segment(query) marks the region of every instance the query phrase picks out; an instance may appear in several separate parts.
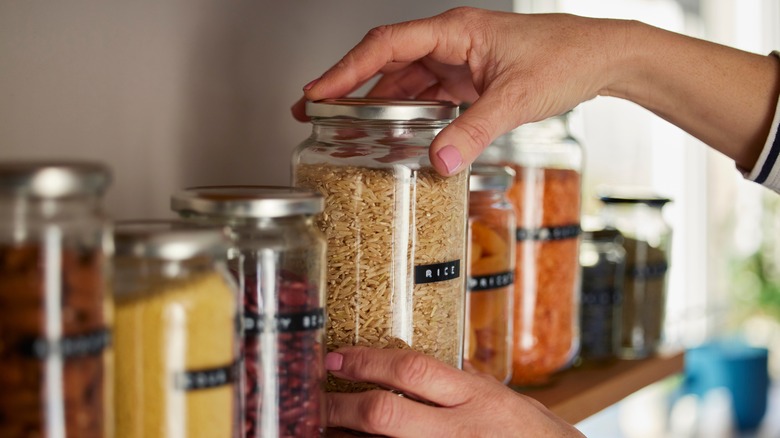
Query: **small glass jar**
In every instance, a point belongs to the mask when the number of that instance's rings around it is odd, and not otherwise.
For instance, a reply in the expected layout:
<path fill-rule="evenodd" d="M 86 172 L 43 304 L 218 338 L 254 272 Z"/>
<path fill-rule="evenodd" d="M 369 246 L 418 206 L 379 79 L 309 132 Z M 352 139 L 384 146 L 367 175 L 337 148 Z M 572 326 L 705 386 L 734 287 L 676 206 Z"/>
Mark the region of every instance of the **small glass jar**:
<path fill-rule="evenodd" d="M 319 194 L 294 188 L 259 186 L 214 186 L 187 189 L 173 195 L 171 207 L 187 220 L 200 224 L 224 226 L 229 227 L 232 243 L 228 258 L 228 267 L 243 293 L 244 336 L 243 341 L 244 387 L 243 391 L 244 437 L 316 437 L 324 435 L 325 423 L 324 376 L 324 311 L 325 239 L 314 225 L 314 217 L 323 210 L 323 198 Z"/>
<path fill-rule="evenodd" d="M 511 375 L 513 291 L 515 260 L 515 247 L 514 242 L 515 224 L 514 211 L 505 194 L 513 179 L 513 172 L 507 167 L 486 165 L 473 165 L 470 181 L 469 218 L 469 279 L 466 303 L 466 335 L 464 339 L 464 357 L 475 370 L 491 375 L 503 383 L 508 383 Z"/>
<path fill-rule="evenodd" d="M 113 428 L 111 417 L 113 411 L 111 335 L 113 322 L 107 276 L 111 247 L 109 225 L 102 211 L 102 196 L 110 181 L 109 170 L 101 164 L 90 162 L 20 162 L 0 162 L 0 389 L 0 437 L 40 436 L 68 438 L 73 437 L 111 437 Z"/>
<path fill-rule="evenodd" d="M 334 99 L 307 103 L 306 110 L 313 123 L 312 135 L 297 148 L 293 156 L 294 185 L 321 193 L 325 198 L 325 210 L 316 222 L 326 236 L 328 247 L 327 257 L 328 325 L 326 333 L 328 350 L 351 345 L 412 349 L 428 354 L 456 367 L 462 366 L 465 278 L 461 273 L 465 262 L 468 184 L 468 171 L 449 177 L 439 176 L 428 159 L 430 142 L 457 114 L 458 106 L 443 102 L 397 101 L 366 99 Z M 328 376 L 328 390 L 358 391 L 374 386 L 343 381 Z"/>
<path fill-rule="evenodd" d="M 601 214 L 605 224 L 619 230 L 624 236 L 623 244 L 626 256 L 622 309 L 621 348 L 621 357 L 627 359 L 636 359 L 648 357 L 656 353 L 662 341 L 665 312 L 672 231 L 662 215 L 663 206 L 670 202 L 670 199 L 653 195 L 644 195 L 617 193 L 600 195 L 603 206 Z"/>
<path fill-rule="evenodd" d="M 614 228 L 593 227 L 584 230 L 580 247 L 580 263 L 582 271 L 581 292 L 580 327 L 581 338 L 579 356 L 583 363 L 608 361 L 620 357 L 620 339 L 622 290 L 625 262 L 625 251 L 622 246 L 623 236 Z"/>
<path fill-rule="evenodd" d="M 578 324 L 578 303 L 579 282 L 578 246 L 580 230 L 582 149 L 579 144 L 569 133 L 566 116 L 562 115 L 542 121 L 521 126 L 499 138 L 489 146 L 478 160 L 482 162 L 510 166 L 516 173 L 514 183 L 508 192 L 508 197 L 515 209 L 517 225 L 516 233 L 517 257 L 515 284 L 514 340 L 512 383 L 517 386 L 530 386 L 545 384 L 555 372 L 570 365 L 579 343 Z"/>
<path fill-rule="evenodd" d="M 173 221 L 129 221 L 117 223 L 115 228 L 114 291 L 116 317 L 114 344 L 117 358 L 115 378 L 116 408 L 116 437 L 121 438 L 177 438 L 238 437 L 238 319 L 235 285 L 229 277 L 223 261 L 228 241 L 223 229 L 197 228 L 189 224 Z"/>

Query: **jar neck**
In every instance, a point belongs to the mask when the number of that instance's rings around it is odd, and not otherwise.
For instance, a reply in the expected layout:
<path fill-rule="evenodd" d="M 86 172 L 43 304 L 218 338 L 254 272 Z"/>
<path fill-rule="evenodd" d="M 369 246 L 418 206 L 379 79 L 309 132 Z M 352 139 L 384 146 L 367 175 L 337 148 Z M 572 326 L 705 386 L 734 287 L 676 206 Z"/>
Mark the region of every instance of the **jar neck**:
<path fill-rule="evenodd" d="M 470 208 L 488 208 L 500 204 L 508 204 L 508 201 L 505 195 L 505 191 L 497 190 L 486 190 L 482 191 L 471 191 L 469 197 L 469 204 Z"/>
<path fill-rule="evenodd" d="M 338 118 L 318 118 L 312 120 L 312 135 L 322 141 L 331 141 L 337 144 L 347 143 L 352 141 L 364 142 L 368 139 L 372 139 L 380 144 L 391 146 L 397 143 L 402 144 L 404 138 L 419 140 L 431 140 L 447 125 L 449 121 L 432 121 L 428 120 L 410 121 L 393 121 Z"/>
<path fill-rule="evenodd" d="M 290 229 L 314 227 L 314 216 L 310 215 L 297 215 L 285 217 L 267 218 L 245 217 L 232 217 L 208 215 L 204 214 L 188 213 L 183 218 L 202 225 L 221 226 L 228 226 L 236 232 L 243 230 L 262 231 L 274 231 L 284 229 Z"/>

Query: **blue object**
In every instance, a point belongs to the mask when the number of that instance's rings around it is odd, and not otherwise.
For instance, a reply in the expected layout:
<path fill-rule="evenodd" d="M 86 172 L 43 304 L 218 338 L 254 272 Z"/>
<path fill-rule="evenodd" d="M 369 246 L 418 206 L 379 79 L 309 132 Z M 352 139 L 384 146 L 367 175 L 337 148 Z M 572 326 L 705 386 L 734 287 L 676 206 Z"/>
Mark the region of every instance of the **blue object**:
<path fill-rule="evenodd" d="M 727 389 L 731 394 L 737 427 L 742 431 L 752 430 L 758 427 L 766 412 L 769 385 L 768 362 L 768 349 L 753 347 L 738 339 L 726 339 L 713 341 L 686 351 L 684 392 L 702 397 L 711 389 L 722 387 Z"/>

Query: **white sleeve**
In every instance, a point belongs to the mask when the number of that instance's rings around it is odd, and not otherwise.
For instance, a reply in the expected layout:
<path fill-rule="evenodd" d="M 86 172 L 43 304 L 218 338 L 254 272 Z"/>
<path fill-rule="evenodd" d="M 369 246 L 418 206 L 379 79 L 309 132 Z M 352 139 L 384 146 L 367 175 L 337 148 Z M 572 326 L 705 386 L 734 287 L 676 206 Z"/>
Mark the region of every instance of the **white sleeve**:
<path fill-rule="evenodd" d="M 777 159 L 780 154 L 780 138 L 779 134 L 780 122 L 780 100 L 779 98 L 775 111 L 772 124 L 766 141 L 762 151 L 753 169 L 749 172 L 743 172 L 745 178 L 763 185 L 779 193 L 780 193 L 780 160 Z M 772 55 L 780 57 L 780 51 L 773 51 Z"/>

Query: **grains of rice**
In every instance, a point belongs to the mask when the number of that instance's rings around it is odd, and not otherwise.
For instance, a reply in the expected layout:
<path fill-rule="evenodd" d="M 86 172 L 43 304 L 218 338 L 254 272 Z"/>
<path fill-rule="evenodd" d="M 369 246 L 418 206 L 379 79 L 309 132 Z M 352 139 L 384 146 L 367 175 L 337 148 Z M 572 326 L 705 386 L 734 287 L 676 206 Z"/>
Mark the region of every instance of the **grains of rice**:
<path fill-rule="evenodd" d="M 453 366 L 461 366 L 465 275 L 439 282 L 415 284 L 414 266 L 459 261 L 465 273 L 467 172 L 447 178 L 440 176 L 432 168 L 412 169 L 405 166 L 378 169 L 327 164 L 299 164 L 295 172 L 295 185 L 319 191 L 326 199 L 325 209 L 318 222 L 328 241 L 327 305 L 328 309 L 327 345 L 330 350 L 349 345 L 360 345 L 384 348 L 410 348 L 433 356 Z M 367 384 L 345 382 L 331 377 L 327 388 L 332 391 L 357 391 L 369 388 Z"/>

